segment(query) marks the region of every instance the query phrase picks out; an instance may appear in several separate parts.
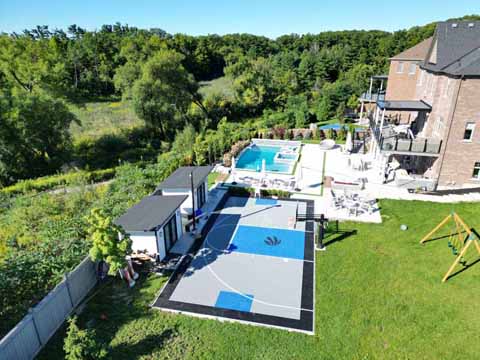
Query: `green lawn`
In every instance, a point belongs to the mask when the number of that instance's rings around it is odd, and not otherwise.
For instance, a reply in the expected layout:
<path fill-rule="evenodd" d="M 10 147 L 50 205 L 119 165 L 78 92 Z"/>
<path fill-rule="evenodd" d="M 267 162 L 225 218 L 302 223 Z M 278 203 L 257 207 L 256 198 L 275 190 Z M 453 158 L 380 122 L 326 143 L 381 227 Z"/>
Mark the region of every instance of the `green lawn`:
<path fill-rule="evenodd" d="M 220 174 L 219 172 L 211 172 L 208 176 L 208 188 L 209 188 L 213 185 L 214 185 Z"/>
<path fill-rule="evenodd" d="M 130 103 L 119 101 L 117 102 L 114 101 L 110 102 L 91 102 L 80 105 L 71 105 L 70 108 L 80 121 L 81 125 L 72 124 L 70 129 L 73 137 L 88 136 L 97 137 L 106 134 L 112 134 L 123 128 L 129 128 L 143 125 L 143 122 L 136 115 Z"/>
<path fill-rule="evenodd" d="M 469 225 L 480 229 L 480 206 L 476 204 L 438 204 L 389 200 L 381 202 L 384 223 L 379 225 L 352 223 L 342 223 L 339 229 L 345 234 L 335 234 L 326 239 L 327 251 L 316 253 L 316 296 L 315 335 L 311 336 L 274 329 L 199 319 L 187 316 L 170 314 L 147 308 L 166 279 L 150 276 L 131 291 L 118 281 L 107 286 L 95 296 L 81 316 L 80 325 L 95 328 L 99 338 L 111 347 L 110 358 L 119 359 L 360 359 L 477 359 L 479 354 L 480 314 L 477 310 L 480 289 L 480 262 L 444 283 L 440 280 L 454 259 L 444 239 L 419 246 L 419 240 L 453 209 L 459 213 Z M 61 330 L 42 353 L 40 359 L 58 359 L 63 357 L 61 348 L 64 330 Z M 399 231 L 400 224 L 408 224 L 408 231 Z M 479 259 L 472 251 L 467 259 Z M 100 320 L 100 314 L 106 314 L 107 320 Z"/>
<path fill-rule="evenodd" d="M 200 87 L 199 90 L 200 94 L 205 97 L 212 94 L 222 94 L 229 99 L 234 99 L 234 94 L 233 83 L 230 78 L 224 76 L 210 81 L 203 81 L 199 83 Z"/>

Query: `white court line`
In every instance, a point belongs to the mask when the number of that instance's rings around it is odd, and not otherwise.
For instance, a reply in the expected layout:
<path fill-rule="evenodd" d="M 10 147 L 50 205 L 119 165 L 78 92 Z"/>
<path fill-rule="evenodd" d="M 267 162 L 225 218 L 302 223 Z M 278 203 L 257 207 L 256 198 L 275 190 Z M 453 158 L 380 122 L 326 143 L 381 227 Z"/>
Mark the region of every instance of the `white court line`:
<path fill-rule="evenodd" d="M 255 253 L 244 252 L 238 251 L 232 251 L 220 249 L 212 245 L 208 239 L 213 230 L 217 228 L 219 229 L 223 226 L 233 225 L 235 224 L 222 224 L 215 227 L 210 230 L 203 243 L 205 249 L 205 245 L 208 245 L 209 248 L 215 251 L 225 254 L 231 254 L 235 253 L 240 254 L 247 254 L 257 256 L 261 256 L 269 258 L 286 260 L 287 262 L 291 260 L 296 261 L 305 262 L 309 262 L 313 263 L 315 261 L 311 260 L 301 259 L 296 258 L 284 257 Z M 250 225 L 236 225 L 235 230 L 229 241 L 227 249 L 231 245 L 236 234 L 240 226 L 248 226 Z M 208 254 L 198 254 L 201 256 L 208 256 Z M 265 227 L 259 227 L 257 228 L 270 229 Z M 286 230 L 284 229 L 275 228 L 281 230 Z M 258 226 L 249 226 L 251 227 L 256 227 Z"/>
<path fill-rule="evenodd" d="M 201 256 L 206 266 L 214 277 L 224 286 L 232 291 L 245 298 L 253 302 L 257 302 L 257 303 L 269 306 L 288 309 L 294 310 L 305 311 L 313 312 L 313 309 L 306 309 L 299 307 L 284 305 L 276 304 L 254 298 L 253 299 L 243 293 L 226 282 L 215 272 L 207 261 L 205 256 Z M 204 244 L 209 244 L 208 238 L 212 230 L 223 222 L 221 221 L 217 226 L 213 227 L 210 230 L 205 239 Z M 301 301 L 303 290 L 300 293 L 300 301 Z M 223 252 L 223 250 L 219 250 L 217 251 Z M 300 261 L 305 261 L 304 259 Z M 226 219 L 222 220 L 225 221 Z M 227 224 L 223 225 L 226 226 Z"/>

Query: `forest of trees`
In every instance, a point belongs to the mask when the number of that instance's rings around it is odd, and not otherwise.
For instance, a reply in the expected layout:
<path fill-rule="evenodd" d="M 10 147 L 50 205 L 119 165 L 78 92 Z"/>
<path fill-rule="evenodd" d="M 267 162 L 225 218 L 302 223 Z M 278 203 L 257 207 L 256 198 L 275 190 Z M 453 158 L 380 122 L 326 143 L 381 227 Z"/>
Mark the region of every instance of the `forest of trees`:
<path fill-rule="evenodd" d="M 301 35 L 285 35 L 274 40 L 264 37 L 246 34 L 191 36 L 180 34 L 171 35 L 160 29 L 143 30 L 118 24 L 102 26 L 98 31 L 88 31 L 76 25 L 70 26 L 67 31 L 50 29 L 45 25 L 19 34 L 0 34 L 0 186 L 14 183 L 20 179 L 32 178 L 58 172 L 63 165 L 84 156 L 87 150 L 79 148 L 74 157 L 69 130 L 70 123 L 78 121 L 68 110 L 67 104 L 120 97 L 131 104 L 139 118 L 145 121 L 145 129 L 134 135 L 142 142 L 160 153 L 162 145 L 172 143 L 176 133 L 187 125 L 193 126 L 198 134 L 215 128 L 222 118 L 237 122 L 252 118 L 261 118 L 266 128 L 281 124 L 289 128 L 327 119 L 341 110 L 356 105 L 357 97 L 365 88 L 370 75 L 386 71 L 389 57 L 433 34 L 434 24 L 391 33 L 380 31 L 343 31 Z M 235 94 L 234 99 L 217 92 L 202 99 L 198 91 L 200 81 L 215 79 L 226 75 L 233 83 Z M 79 166 L 104 167 L 109 164 L 94 165 L 80 162 Z"/>

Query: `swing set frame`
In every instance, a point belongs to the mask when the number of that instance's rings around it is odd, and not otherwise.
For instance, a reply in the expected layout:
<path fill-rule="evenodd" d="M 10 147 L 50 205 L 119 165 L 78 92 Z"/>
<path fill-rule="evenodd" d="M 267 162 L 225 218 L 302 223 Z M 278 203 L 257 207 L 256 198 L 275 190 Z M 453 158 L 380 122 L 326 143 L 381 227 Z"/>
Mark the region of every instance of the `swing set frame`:
<path fill-rule="evenodd" d="M 477 237 L 470 227 L 468 227 L 461 217 L 454 212 L 452 212 L 429 233 L 425 237 L 421 239 L 420 244 L 424 245 L 431 237 L 434 234 L 439 230 L 451 220 L 455 221 L 456 234 L 460 243 L 464 245 L 461 248 L 460 252 L 451 266 L 443 278 L 441 282 L 446 282 L 454 270 L 468 250 L 468 249 L 473 243 L 480 256 L 480 244 Z M 466 232 L 467 236 L 462 238 L 462 229 Z M 454 237 L 452 233 L 449 237 Z"/>

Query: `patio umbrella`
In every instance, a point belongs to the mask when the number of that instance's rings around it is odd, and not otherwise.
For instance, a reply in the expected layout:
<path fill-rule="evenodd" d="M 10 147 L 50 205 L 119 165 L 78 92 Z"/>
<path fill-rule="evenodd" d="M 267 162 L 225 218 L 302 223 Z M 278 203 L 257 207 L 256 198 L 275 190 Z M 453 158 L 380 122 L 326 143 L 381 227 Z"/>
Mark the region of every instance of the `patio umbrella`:
<path fill-rule="evenodd" d="M 302 167 L 299 163 L 299 167 L 298 165 L 295 178 L 295 189 L 300 189 L 300 183 L 302 180 L 303 175 L 302 171 Z"/>
<path fill-rule="evenodd" d="M 345 147 L 347 152 L 352 152 L 353 150 L 353 146 L 352 135 L 350 131 L 348 131 L 347 134 L 346 143 Z"/>
<path fill-rule="evenodd" d="M 260 177 L 260 181 L 262 184 L 265 179 L 266 177 L 266 160 L 264 159 L 262 159 L 261 170 Z"/>
<path fill-rule="evenodd" d="M 236 164 L 236 160 L 235 157 L 232 157 L 231 162 L 231 168 L 232 184 L 234 185 L 236 184 L 235 177 Z"/>

